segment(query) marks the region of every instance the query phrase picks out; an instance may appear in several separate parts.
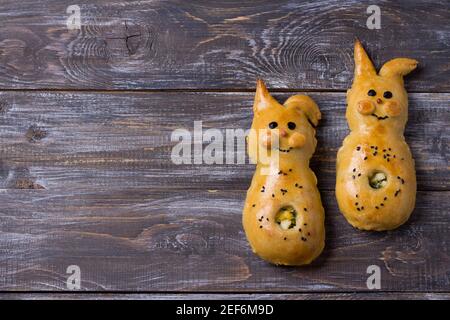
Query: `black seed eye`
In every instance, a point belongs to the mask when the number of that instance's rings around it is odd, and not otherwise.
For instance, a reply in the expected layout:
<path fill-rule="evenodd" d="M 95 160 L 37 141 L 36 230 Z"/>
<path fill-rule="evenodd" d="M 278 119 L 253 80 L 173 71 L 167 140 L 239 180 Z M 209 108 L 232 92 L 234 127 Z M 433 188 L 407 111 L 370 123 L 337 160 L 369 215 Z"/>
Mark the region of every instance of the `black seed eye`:
<path fill-rule="evenodd" d="M 372 89 L 371 88 L 368 92 L 368 96 L 376 96 L 376 91 Z"/>
<path fill-rule="evenodd" d="M 296 128 L 296 124 L 292 122 L 288 122 L 288 127 L 290 130 L 294 130 Z"/>
<path fill-rule="evenodd" d="M 393 94 L 389 91 L 385 91 L 387 92 L 384 92 L 383 97 L 384 95 L 384 98 L 388 99 L 392 98 Z"/>
<path fill-rule="evenodd" d="M 270 129 L 274 129 L 278 126 L 277 122 L 271 122 L 270 121 L 269 126 Z"/>

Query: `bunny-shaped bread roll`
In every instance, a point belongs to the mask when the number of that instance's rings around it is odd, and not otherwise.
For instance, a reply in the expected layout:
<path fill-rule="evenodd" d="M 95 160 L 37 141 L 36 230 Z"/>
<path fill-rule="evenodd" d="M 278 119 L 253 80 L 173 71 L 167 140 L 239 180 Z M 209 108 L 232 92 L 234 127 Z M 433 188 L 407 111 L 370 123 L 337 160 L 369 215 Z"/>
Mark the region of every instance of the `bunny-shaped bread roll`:
<path fill-rule="evenodd" d="M 301 265 L 308 264 L 320 254 L 324 247 L 324 212 L 317 187 L 316 177 L 309 167 L 309 161 L 316 147 L 315 130 L 311 123 L 317 125 L 321 115 L 317 105 L 311 98 L 301 95 L 292 96 L 282 105 L 271 96 L 262 81 L 258 80 L 253 110 L 254 116 L 250 134 L 248 142 L 249 155 L 257 164 L 251 185 L 248 191 L 243 212 L 243 225 L 248 239 L 254 252 L 264 259 L 278 265 Z M 257 157 L 257 151 L 267 152 L 267 157 Z"/>
<path fill-rule="evenodd" d="M 394 229 L 407 221 L 414 208 L 416 192 L 416 181 L 414 163 L 410 150 L 405 141 L 403 133 L 407 121 L 408 109 L 408 103 L 407 94 L 404 88 L 403 77 L 417 67 L 417 61 L 405 58 L 399 58 L 388 61 L 381 69 L 378 74 L 360 42 L 356 41 L 354 51 L 355 69 L 353 85 L 347 93 L 347 108 L 346 115 L 351 132 L 345 139 L 337 155 L 337 168 L 336 195 L 340 210 L 344 215 L 350 224 L 359 229 L 380 231 Z"/>

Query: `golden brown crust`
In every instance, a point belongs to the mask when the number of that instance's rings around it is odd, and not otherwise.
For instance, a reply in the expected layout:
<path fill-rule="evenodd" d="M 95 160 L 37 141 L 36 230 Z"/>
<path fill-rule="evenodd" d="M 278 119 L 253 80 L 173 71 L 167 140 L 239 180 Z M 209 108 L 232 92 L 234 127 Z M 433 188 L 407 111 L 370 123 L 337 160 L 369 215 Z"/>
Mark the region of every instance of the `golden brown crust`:
<path fill-rule="evenodd" d="M 407 120 L 407 94 L 403 86 L 403 77 L 417 66 L 417 61 L 410 59 L 402 58 L 394 59 L 386 63 L 377 75 L 375 69 L 360 42 L 356 40 L 355 47 L 355 77 L 352 87 L 347 94 L 347 101 L 348 105 L 346 115 L 351 132 L 346 138 L 337 155 L 337 167 L 336 196 L 340 210 L 344 215 L 350 224 L 360 229 L 380 231 L 394 229 L 407 221 L 414 208 L 416 192 L 416 179 L 413 159 L 409 148 L 404 139 L 403 133 Z"/>
<path fill-rule="evenodd" d="M 243 213 L 243 224 L 246 235 L 254 252 L 264 259 L 272 263 L 280 265 L 301 265 L 308 264 L 320 254 L 324 246 L 324 212 L 317 187 L 316 177 L 309 167 L 309 161 L 316 147 L 315 130 L 310 123 L 317 124 L 320 118 L 320 112 L 317 106 L 311 98 L 299 95 L 290 97 L 283 106 L 270 96 L 263 82 L 259 79 L 256 91 L 252 129 L 256 131 L 260 130 L 262 135 L 250 135 L 248 143 L 250 156 L 257 164 L 251 185 L 248 191 Z M 269 161 L 255 157 L 261 147 L 272 155 Z M 274 129 L 268 128 L 270 122 L 276 122 L 278 126 Z M 288 122 L 295 123 L 295 129 L 289 128 Z M 283 218 L 283 212 L 291 218 Z"/>

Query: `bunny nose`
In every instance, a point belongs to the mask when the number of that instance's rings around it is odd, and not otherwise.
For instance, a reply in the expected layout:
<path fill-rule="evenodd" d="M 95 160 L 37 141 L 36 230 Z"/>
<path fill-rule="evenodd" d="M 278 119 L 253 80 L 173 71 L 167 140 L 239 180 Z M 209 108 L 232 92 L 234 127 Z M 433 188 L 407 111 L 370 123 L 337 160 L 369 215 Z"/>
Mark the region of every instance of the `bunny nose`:
<path fill-rule="evenodd" d="M 285 137 L 287 136 L 287 134 L 286 130 L 282 129 L 278 130 L 280 131 L 280 136 Z"/>
<path fill-rule="evenodd" d="M 383 102 L 382 99 L 379 98 L 376 100 L 378 104 L 381 104 Z"/>

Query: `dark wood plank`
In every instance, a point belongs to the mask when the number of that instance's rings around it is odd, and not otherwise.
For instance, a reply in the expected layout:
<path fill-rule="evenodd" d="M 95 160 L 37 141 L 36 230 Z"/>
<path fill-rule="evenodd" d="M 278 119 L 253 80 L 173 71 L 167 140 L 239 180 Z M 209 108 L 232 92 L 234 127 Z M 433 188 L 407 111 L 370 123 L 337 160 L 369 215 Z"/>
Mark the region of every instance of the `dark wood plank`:
<path fill-rule="evenodd" d="M 252 89 L 257 76 L 266 79 L 270 87 L 296 89 L 322 89 L 345 90 L 350 84 L 353 69 L 352 48 L 355 35 L 363 40 L 377 65 L 395 57 L 406 56 L 420 60 L 420 70 L 408 78 L 407 85 L 411 91 L 450 91 L 450 69 L 448 61 L 450 54 L 450 13 L 447 0 L 431 1 L 383 1 L 381 5 L 381 30 L 369 30 L 366 26 L 368 3 L 357 1 L 236 1 L 184 1 L 180 0 L 133 2 L 114 0 L 77 1 L 81 8 L 82 29 L 69 31 L 66 26 L 66 9 L 74 1 L 64 0 L 24 0 L 19 7 L 16 0 L 8 0 L 0 2 L 0 88 L 20 89 L 24 88 L 143 89 L 200 89 Z"/>
<path fill-rule="evenodd" d="M 249 294 L 235 293 L 216 294 L 212 293 L 203 293 L 197 294 L 193 293 L 171 294 L 160 294 L 130 293 L 126 294 L 110 293 L 80 293 L 75 292 L 71 293 L 0 293 L 0 299 L 11 300 L 92 300 L 224 300 L 228 299 L 237 300 L 450 300 L 450 293 L 411 293 L 373 292 L 343 293 L 290 293 L 286 294 L 266 293 Z"/>
<path fill-rule="evenodd" d="M 353 229 L 338 212 L 333 192 L 322 192 L 326 215 L 327 243 L 324 253 L 310 266 L 302 268 L 285 268 L 272 266 L 257 258 L 251 251 L 245 239 L 241 224 L 241 212 L 245 194 L 241 191 L 223 191 L 215 193 L 198 190 L 159 190 L 119 188 L 93 191 L 1 190 L 0 198 L 0 291 L 14 290 L 25 291 L 36 290 L 53 291 L 66 290 L 66 268 L 70 265 L 77 265 L 81 268 L 82 290 L 109 291 L 135 291 L 168 292 L 172 291 L 285 292 L 368 291 L 366 270 L 369 265 L 378 265 L 381 269 L 381 291 L 448 292 L 450 283 L 449 237 L 450 233 L 448 191 L 419 192 L 416 209 L 409 222 L 396 231 L 377 233 L 363 232 Z"/>
<path fill-rule="evenodd" d="M 31 188 L 57 191 L 64 189 L 80 192 L 90 189 L 101 189 L 119 186 L 123 188 L 192 188 L 218 190 L 244 190 L 249 185 L 254 168 L 252 164 L 174 165 L 170 158 L 172 147 L 177 143 L 169 141 L 172 131 L 180 127 L 193 131 L 194 121 L 202 120 L 204 129 L 217 128 L 223 132 L 227 129 L 246 129 L 250 127 L 253 93 L 84 93 L 52 92 L 36 93 L 0 92 L 0 102 L 3 106 L 0 115 L 0 188 Z M 409 118 L 406 135 L 416 161 L 419 190 L 450 190 L 450 181 L 448 167 L 449 120 L 448 105 L 450 94 L 411 94 Z M 324 117 L 317 131 L 319 144 L 311 165 L 318 176 L 320 190 L 333 190 L 335 182 L 335 163 L 336 153 L 348 131 L 345 119 L 345 98 L 343 93 L 311 93 L 312 97 L 319 103 Z M 282 101 L 293 93 L 275 95 Z"/>

